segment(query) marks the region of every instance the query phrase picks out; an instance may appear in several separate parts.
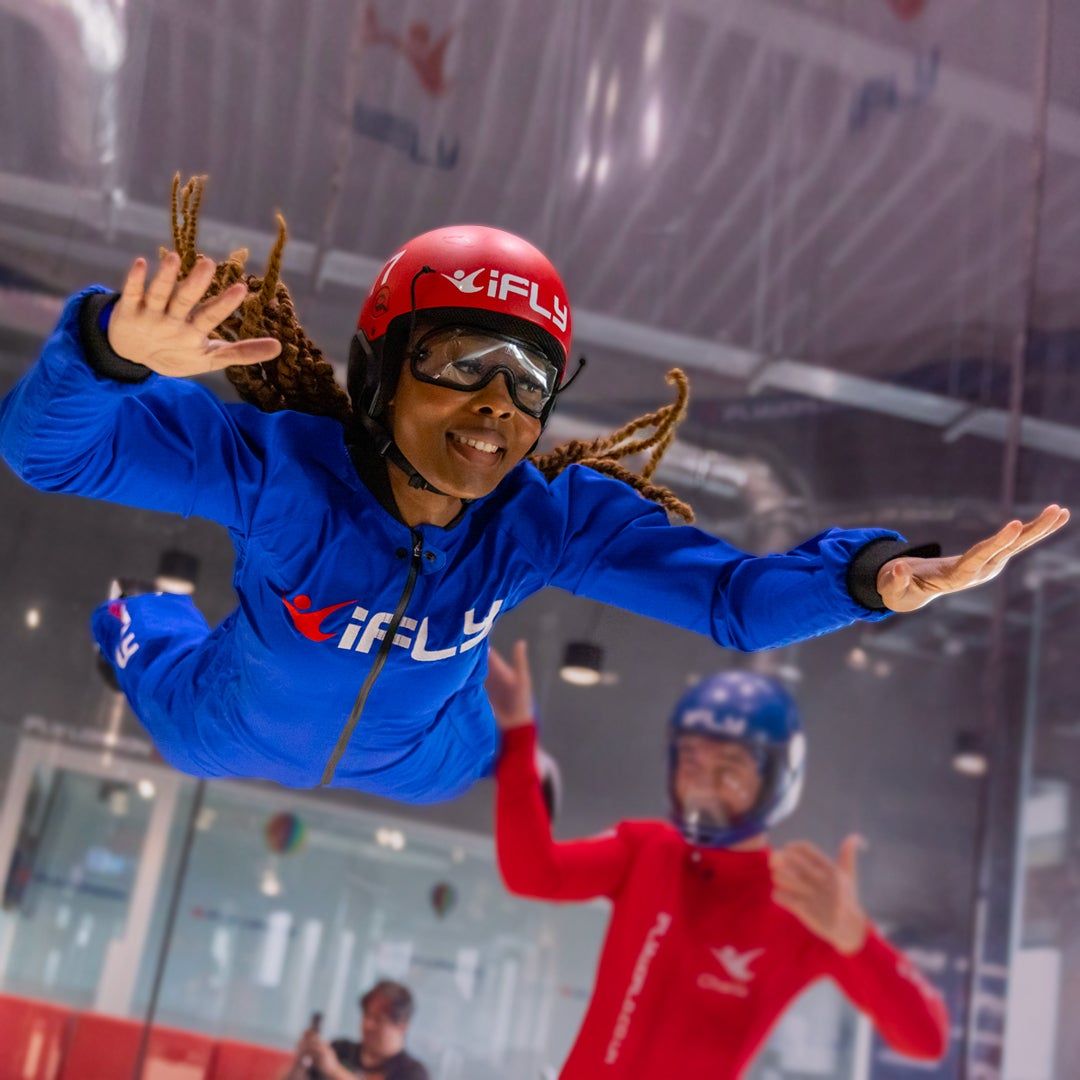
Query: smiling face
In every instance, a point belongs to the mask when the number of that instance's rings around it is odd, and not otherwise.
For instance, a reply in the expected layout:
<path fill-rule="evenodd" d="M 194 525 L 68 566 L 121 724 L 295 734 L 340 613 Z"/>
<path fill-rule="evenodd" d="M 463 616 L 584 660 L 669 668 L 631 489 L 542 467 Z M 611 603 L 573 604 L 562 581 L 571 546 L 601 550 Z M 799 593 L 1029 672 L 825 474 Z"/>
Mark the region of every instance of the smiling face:
<path fill-rule="evenodd" d="M 695 811 L 715 821 L 728 822 L 745 814 L 753 808 L 762 788 L 762 779 L 754 758 L 748 749 L 736 742 L 719 740 L 697 735 L 681 735 L 676 744 L 674 791 L 678 803 L 687 811 Z"/>
<path fill-rule="evenodd" d="M 488 494 L 526 455 L 541 433 L 541 421 L 522 412 L 513 402 L 505 375 L 498 374 L 486 385 L 474 391 L 450 389 L 415 379 L 406 361 L 388 411 L 391 431 L 395 442 L 415 469 L 431 484 L 458 499 L 478 499 Z M 426 326 L 418 325 L 410 342 L 410 346 L 428 331 Z"/>

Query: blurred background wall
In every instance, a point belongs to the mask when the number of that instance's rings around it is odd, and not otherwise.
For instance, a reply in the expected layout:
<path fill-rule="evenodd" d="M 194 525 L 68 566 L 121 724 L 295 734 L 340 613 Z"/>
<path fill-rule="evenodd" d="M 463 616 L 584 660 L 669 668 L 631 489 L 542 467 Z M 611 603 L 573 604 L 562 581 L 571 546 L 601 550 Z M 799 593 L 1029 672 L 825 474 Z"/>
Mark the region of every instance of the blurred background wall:
<path fill-rule="evenodd" d="M 549 438 L 601 432 L 668 399 L 663 373 L 676 363 L 692 377 L 692 409 L 661 477 L 697 507 L 700 524 L 753 551 L 781 550 L 831 524 L 888 526 L 954 550 L 1052 500 L 1068 504 L 1080 476 L 1080 74 L 1080 8 L 1057 0 L 562 0 L 315 0 L 140 0 L 0 0 L 0 383 L 5 390 L 32 361 L 68 293 L 93 280 L 116 285 L 130 259 L 167 243 L 171 176 L 209 173 L 200 246 L 215 257 L 244 245 L 261 264 L 280 208 L 291 228 L 284 273 L 306 328 L 342 373 L 357 312 L 377 266 L 405 238 L 440 224 L 475 220 L 520 232 L 548 252 L 568 283 L 586 373 L 562 402 Z M 350 1034 L 357 989 L 382 972 L 407 978 L 422 997 L 415 1038 L 441 1077 L 532 1077 L 561 1061 L 584 1007 L 605 912 L 519 904 L 502 894 L 491 860 L 489 785 L 452 804 L 419 810 L 340 792 L 296 794 L 259 785 L 212 785 L 196 807 L 193 783 L 152 765 L 138 724 L 97 681 L 86 619 L 113 575 L 152 576 L 163 551 L 179 548 L 199 558 L 198 600 L 212 623 L 232 607 L 230 544 L 215 525 L 34 493 L 0 474 L 0 642 L 5 692 L 0 700 L 0 873 L 8 877 L 0 923 L 0 992 L 138 1019 L 161 971 L 160 1020 L 212 1035 L 289 1047 L 315 1007 Z M 680 632 L 558 593 L 539 595 L 500 623 L 494 642 L 531 641 L 546 745 L 561 761 L 568 794 L 557 831 L 571 837 L 665 810 L 664 720 L 688 680 L 733 665 L 756 664 L 788 680 L 808 721 L 811 763 L 803 809 L 781 831 L 834 849 L 848 830 L 863 832 L 866 906 L 947 993 L 954 1013 L 953 1051 L 934 1076 L 1069 1077 L 1080 1059 L 1080 1034 L 1063 1021 L 1080 1001 L 1080 851 L 1072 821 L 1080 777 L 1077 669 L 1080 534 L 1074 525 L 986 589 L 937 602 L 928 610 L 748 661 Z M 807 1000 L 762 1059 L 761 1076 L 909 1076 L 827 992 Z M 558 677 L 565 644 L 583 639 L 604 648 L 604 678 L 583 688 Z M 265 828 L 278 814 L 294 815 L 304 840 L 277 852 Z M 176 868 L 193 807 L 199 824 L 183 881 Z M 177 889 L 177 926 L 166 934 L 165 905 Z"/>

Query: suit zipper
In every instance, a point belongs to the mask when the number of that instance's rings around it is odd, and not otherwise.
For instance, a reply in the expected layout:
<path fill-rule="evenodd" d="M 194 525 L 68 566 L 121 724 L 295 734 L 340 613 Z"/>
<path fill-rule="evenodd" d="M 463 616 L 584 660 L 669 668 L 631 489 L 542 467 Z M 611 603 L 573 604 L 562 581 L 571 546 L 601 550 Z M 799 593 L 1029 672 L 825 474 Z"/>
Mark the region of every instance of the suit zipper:
<path fill-rule="evenodd" d="M 423 547 L 423 536 L 417 529 L 411 529 L 413 544 L 408 575 L 404 588 L 371 667 L 357 695 L 348 718 L 339 736 L 334 749 L 324 769 L 320 786 L 328 785 L 333 777 L 365 707 L 367 699 L 384 666 L 415 586 L 420 566 Z"/>

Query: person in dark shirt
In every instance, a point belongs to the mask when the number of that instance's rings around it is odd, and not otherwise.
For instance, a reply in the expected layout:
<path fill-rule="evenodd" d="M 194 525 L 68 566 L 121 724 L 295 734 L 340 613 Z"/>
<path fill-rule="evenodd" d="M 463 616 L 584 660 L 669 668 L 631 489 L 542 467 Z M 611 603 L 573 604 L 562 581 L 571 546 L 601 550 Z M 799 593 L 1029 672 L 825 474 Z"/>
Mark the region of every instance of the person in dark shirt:
<path fill-rule="evenodd" d="M 424 1065 L 404 1050 L 407 1032 L 415 1008 L 414 999 L 406 986 L 392 980 L 381 980 L 360 998 L 361 1024 L 359 1042 L 341 1038 L 328 1043 L 314 1026 L 305 1031 L 297 1045 L 295 1058 L 283 1080 L 351 1080 L 357 1076 L 373 1080 L 429 1080 L 429 1073 Z"/>

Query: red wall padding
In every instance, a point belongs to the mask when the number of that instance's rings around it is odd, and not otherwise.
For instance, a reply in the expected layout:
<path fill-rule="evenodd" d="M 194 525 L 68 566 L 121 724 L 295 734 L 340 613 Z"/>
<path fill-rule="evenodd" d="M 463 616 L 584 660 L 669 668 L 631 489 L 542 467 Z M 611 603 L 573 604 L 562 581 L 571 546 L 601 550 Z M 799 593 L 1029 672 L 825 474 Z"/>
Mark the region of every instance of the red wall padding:
<path fill-rule="evenodd" d="M 219 1041 L 215 1047 L 214 1056 L 208 1080 L 279 1080 L 292 1060 L 292 1053 L 248 1043 L 232 1041 Z"/>
<path fill-rule="evenodd" d="M 136 1060 L 142 1027 L 139 1021 L 81 1012 L 76 1016 L 69 1045 L 64 1058 L 59 1080 L 130 1080 Z M 207 1080 L 214 1043 L 212 1038 L 195 1033 L 158 1026 L 151 1032 L 143 1080 Z"/>
<path fill-rule="evenodd" d="M 73 1014 L 70 1009 L 44 1002 L 0 994 L 0 1080 L 56 1080 L 68 1041 Z"/>
<path fill-rule="evenodd" d="M 141 1021 L 80 1012 L 52 1003 L 0 994 L 0 1080 L 131 1080 L 142 1029 Z M 193 1032 L 158 1026 L 151 1033 L 143 1080 L 278 1080 L 293 1058 L 290 1052 L 239 1041 L 219 1040 Z"/>

